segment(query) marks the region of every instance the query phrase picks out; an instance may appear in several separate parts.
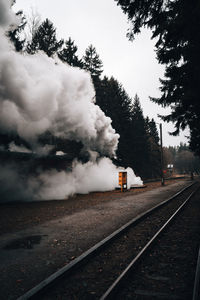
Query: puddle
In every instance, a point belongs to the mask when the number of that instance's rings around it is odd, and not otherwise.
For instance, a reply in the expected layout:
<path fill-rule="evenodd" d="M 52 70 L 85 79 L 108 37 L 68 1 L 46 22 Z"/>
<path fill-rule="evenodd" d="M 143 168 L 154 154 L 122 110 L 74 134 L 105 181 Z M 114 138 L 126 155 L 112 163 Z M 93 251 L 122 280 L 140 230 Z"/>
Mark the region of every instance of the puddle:
<path fill-rule="evenodd" d="M 7 250 L 22 249 L 33 249 L 36 244 L 40 244 L 42 237 L 42 235 L 36 235 L 32 236 L 28 236 L 23 238 L 17 239 L 14 240 L 7 244 L 3 249 Z"/>

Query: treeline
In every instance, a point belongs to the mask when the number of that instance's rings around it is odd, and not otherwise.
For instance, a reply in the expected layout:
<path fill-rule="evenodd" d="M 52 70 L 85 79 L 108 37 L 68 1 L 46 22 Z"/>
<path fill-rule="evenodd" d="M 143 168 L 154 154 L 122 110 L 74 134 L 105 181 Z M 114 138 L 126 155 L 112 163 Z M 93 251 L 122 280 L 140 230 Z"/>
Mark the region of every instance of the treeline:
<path fill-rule="evenodd" d="M 22 18 L 22 23 L 15 32 L 10 32 L 9 35 L 14 44 L 17 51 L 26 52 L 31 55 L 39 51 L 44 51 L 49 57 L 58 56 L 60 60 L 72 66 L 87 70 L 91 75 L 91 79 L 94 85 L 96 93 L 96 102 L 105 113 L 108 116 L 112 119 L 112 125 L 116 132 L 120 134 L 119 144 L 116 156 L 113 160 L 115 164 L 126 167 L 130 166 L 134 169 L 135 173 L 143 178 L 154 178 L 160 176 L 160 151 L 158 131 L 154 119 L 144 118 L 143 111 L 139 99 L 136 94 L 133 100 L 127 93 L 121 83 L 113 77 L 109 78 L 105 76 L 101 78 L 103 70 L 103 64 L 94 46 L 90 44 L 81 58 L 77 55 L 78 48 L 70 37 L 68 40 L 58 40 L 56 34 L 56 29 L 51 21 L 47 19 L 31 30 L 32 34 L 29 40 L 20 38 L 26 26 L 26 20 Z M 55 150 L 61 150 L 65 152 L 65 148 L 61 142 L 59 147 Z"/>
<path fill-rule="evenodd" d="M 181 143 L 179 146 L 173 147 L 172 146 L 168 147 L 164 147 L 164 166 L 167 170 L 167 166 L 173 164 L 173 169 L 175 173 L 182 174 L 188 174 L 192 172 L 197 173 L 195 174 L 200 174 L 200 158 L 194 155 L 194 154 L 190 149 L 188 145 Z"/>

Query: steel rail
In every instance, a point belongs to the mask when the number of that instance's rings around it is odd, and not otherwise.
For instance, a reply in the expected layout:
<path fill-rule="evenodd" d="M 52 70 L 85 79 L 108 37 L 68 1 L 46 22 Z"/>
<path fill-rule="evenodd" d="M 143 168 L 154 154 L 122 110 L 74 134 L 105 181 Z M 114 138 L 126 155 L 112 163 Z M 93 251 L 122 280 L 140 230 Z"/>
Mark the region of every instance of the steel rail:
<path fill-rule="evenodd" d="M 156 240 L 158 237 L 164 230 L 175 217 L 188 202 L 193 196 L 197 191 L 199 187 L 197 189 L 190 194 L 187 198 L 171 216 L 165 223 L 156 233 L 151 239 L 142 249 L 138 254 L 129 264 L 113 283 L 101 297 L 100 300 L 103 300 L 114 299 L 114 296 L 124 280 L 133 269 L 139 261 L 143 256 L 149 249 Z"/>
<path fill-rule="evenodd" d="M 196 183 L 197 182 L 193 182 L 179 191 L 169 198 L 156 205 L 148 210 L 140 214 L 125 224 L 105 238 L 90 248 L 72 261 L 42 281 L 37 285 L 28 291 L 23 295 L 17 298 L 17 300 L 25 300 L 33 298 L 40 293 L 49 287 L 49 286 L 62 277 L 68 274 L 77 268 L 90 258 L 116 238 L 133 225 L 134 225 L 141 221 L 157 209 L 163 206 L 169 202 L 173 200 Z"/>
<path fill-rule="evenodd" d="M 196 269 L 195 278 L 193 292 L 193 296 L 192 300 L 196 300 L 200 299 L 200 247 L 199 249 L 197 262 Z"/>

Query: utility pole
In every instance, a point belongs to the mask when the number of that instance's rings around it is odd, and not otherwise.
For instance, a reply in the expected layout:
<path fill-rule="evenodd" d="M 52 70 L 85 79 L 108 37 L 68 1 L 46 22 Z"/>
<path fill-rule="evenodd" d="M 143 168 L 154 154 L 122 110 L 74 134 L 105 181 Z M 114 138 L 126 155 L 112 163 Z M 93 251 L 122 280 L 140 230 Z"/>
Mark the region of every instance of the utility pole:
<path fill-rule="evenodd" d="M 162 125 L 160 122 L 159 126 L 160 124 L 160 143 L 161 157 L 161 185 L 164 186 L 165 184 L 164 178 L 163 167 L 163 148 L 162 133 Z"/>

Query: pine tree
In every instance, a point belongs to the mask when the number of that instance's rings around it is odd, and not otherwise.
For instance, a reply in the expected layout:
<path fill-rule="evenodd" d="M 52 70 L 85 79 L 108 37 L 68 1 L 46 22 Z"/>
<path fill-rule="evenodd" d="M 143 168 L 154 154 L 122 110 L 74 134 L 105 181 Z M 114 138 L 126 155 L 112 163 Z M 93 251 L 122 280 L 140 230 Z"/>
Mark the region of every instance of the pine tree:
<path fill-rule="evenodd" d="M 56 30 L 52 22 L 48 19 L 46 19 L 38 28 L 35 33 L 32 40 L 28 45 L 27 48 L 27 52 L 31 54 L 33 54 L 40 50 L 44 51 L 49 57 L 53 56 L 61 48 L 63 44 L 63 40 L 57 41 L 56 34 Z"/>
<path fill-rule="evenodd" d="M 76 45 L 74 43 L 70 37 L 66 42 L 65 40 L 65 46 L 58 54 L 59 58 L 64 62 L 65 62 L 74 67 L 78 67 L 81 68 L 83 67 L 83 63 L 82 62 L 78 57 L 76 53 L 78 49 Z"/>
<path fill-rule="evenodd" d="M 156 144 L 159 145 L 159 136 L 155 121 L 154 121 L 153 117 L 150 121 L 148 117 L 147 116 L 146 120 L 147 128 L 149 134 L 153 139 Z"/>
<path fill-rule="evenodd" d="M 148 178 L 156 178 L 160 177 L 161 167 L 161 155 L 159 141 L 159 137 L 155 121 L 152 119 L 150 120 L 147 116 L 145 120 L 146 125 L 146 129 L 148 145 L 148 167 L 147 165 L 148 173 Z"/>
<path fill-rule="evenodd" d="M 99 56 L 96 51 L 95 47 L 94 47 L 91 45 L 86 49 L 85 54 L 83 57 L 83 68 L 90 72 L 90 73 L 93 78 L 94 79 L 99 78 L 101 74 L 103 71 L 102 67 L 103 67 L 102 61 L 100 60 Z"/>
<path fill-rule="evenodd" d="M 196 126 L 191 129 L 190 130 L 191 134 L 190 141 L 190 149 L 195 152 L 195 154 L 199 156 L 200 158 L 200 124 L 198 124 L 199 122 L 199 118 L 197 122 L 196 121 Z"/>
<path fill-rule="evenodd" d="M 134 98 L 134 101 L 132 106 L 131 127 L 132 150 L 132 154 L 133 168 L 137 174 L 138 174 L 144 178 L 146 178 L 149 176 L 148 167 L 148 136 L 147 136 L 145 120 L 143 114 L 138 95 L 136 94 Z"/>
<path fill-rule="evenodd" d="M 199 33 L 200 23 L 200 4 L 199 0 L 174 0 L 170 1 L 160 0 L 117 0 L 117 4 L 121 6 L 123 11 L 127 14 L 132 26 L 129 31 L 128 35 L 131 40 L 136 34 L 140 32 L 141 27 L 146 26 L 152 30 L 152 37 L 157 39 L 156 45 L 158 62 L 166 65 L 165 78 L 161 80 L 161 90 L 162 94 L 160 98 L 152 98 L 153 101 L 165 107 L 167 106 L 171 107 L 171 114 L 161 117 L 167 122 L 171 121 L 175 123 L 176 129 L 174 135 L 178 134 L 180 129 L 185 129 L 186 126 L 189 126 L 191 135 L 191 146 L 199 155 L 200 135 L 200 127 L 199 123 L 200 113 L 200 103 L 199 99 L 200 89 L 200 37 Z"/>
<path fill-rule="evenodd" d="M 131 140 L 129 134 L 130 134 L 131 114 L 130 110 L 131 108 L 131 99 L 126 92 L 121 84 L 117 80 L 112 77 L 109 79 L 106 77 L 104 77 L 103 80 L 95 80 L 94 82 L 96 93 L 96 102 L 104 112 L 108 116 L 112 119 L 112 126 L 120 136 L 119 143 L 117 151 L 117 157 L 116 164 L 126 167 L 131 165 L 130 155 L 129 155 L 131 147 Z"/>

